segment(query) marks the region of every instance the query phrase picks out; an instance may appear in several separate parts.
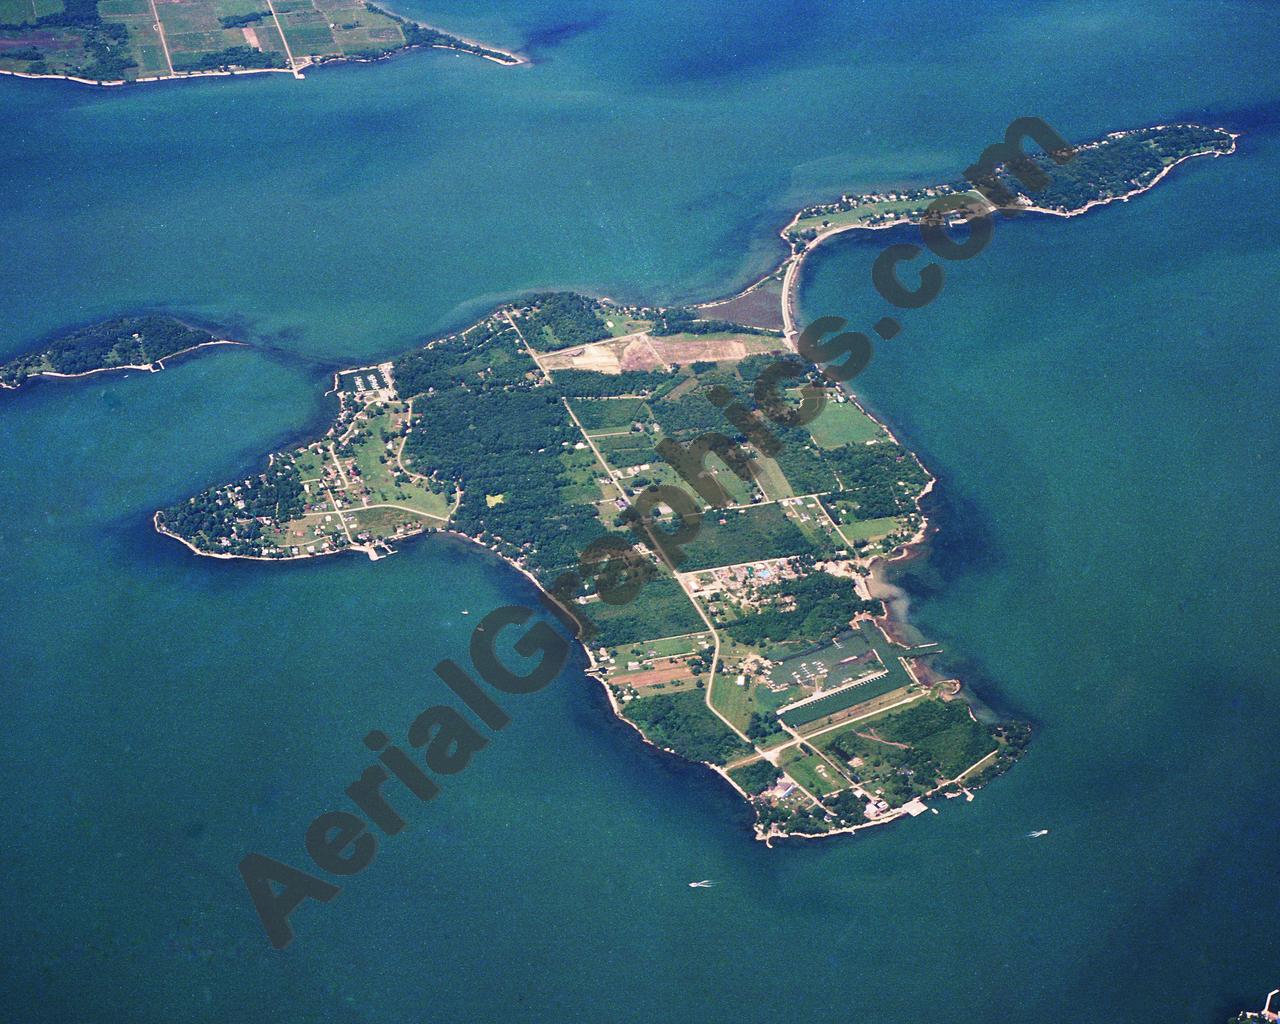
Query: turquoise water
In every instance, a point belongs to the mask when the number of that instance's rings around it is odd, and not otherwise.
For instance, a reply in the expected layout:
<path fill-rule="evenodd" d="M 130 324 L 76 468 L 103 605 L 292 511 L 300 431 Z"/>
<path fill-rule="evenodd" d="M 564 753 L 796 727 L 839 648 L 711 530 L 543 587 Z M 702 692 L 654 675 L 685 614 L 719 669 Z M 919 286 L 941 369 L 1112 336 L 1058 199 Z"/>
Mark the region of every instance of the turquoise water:
<path fill-rule="evenodd" d="M 233 325 L 259 349 L 215 351 L 155 375 L 37 387 L 0 398 L 0 673 L 6 729 L 0 768 L 12 808 L 0 902 L 0 975 L 15 1020 L 756 1020 L 781 1014 L 887 1022 L 927 1013 L 962 1022 L 1053 1014 L 1075 1021 L 1217 1020 L 1278 984 L 1278 871 L 1276 454 L 1278 215 L 1266 197 L 1280 167 L 1280 133 L 1270 126 L 1280 15 L 1256 5 L 937 5 L 769 6 L 552 5 L 513 1 L 473 13 L 457 3 L 414 8 L 449 28 L 514 46 L 533 38 L 536 66 L 512 71 L 444 54 L 418 54 L 373 66 L 109 92 L 0 80 L 0 224 L 19 257 L 0 264 L 0 347 L 16 352 L 56 326 L 134 307 L 170 307 Z M 375 565 L 354 556 L 284 568 L 198 560 L 150 531 L 152 508 L 255 466 L 262 454 L 326 420 L 325 368 L 395 351 L 524 288 L 556 284 L 642 299 L 705 298 L 741 285 L 778 256 L 773 233 L 796 204 L 841 187 L 954 177 L 1015 116 L 1038 112 L 1071 138 L 1205 111 L 1249 132 L 1238 157 L 1192 163 L 1144 198 L 1076 220 L 1001 224 L 987 253 L 950 271 L 945 293 L 879 350 L 859 389 L 942 478 L 935 553 L 911 578 L 915 615 L 989 698 L 1038 723 L 1032 754 L 975 801 L 871 836 L 769 851 L 749 841 L 741 804 L 713 779 L 645 752 L 576 667 L 541 695 L 508 701 L 513 723 L 330 904 L 300 909 L 290 949 L 270 951 L 234 867 L 250 848 L 302 865 L 302 833 L 369 761 L 359 738 L 374 727 L 400 736 L 418 710 L 447 696 L 429 667 L 446 655 L 462 660 L 477 615 L 532 596 L 516 574 L 447 540 L 424 540 Z M 881 240 L 838 244 L 814 261 L 802 302 L 808 316 L 842 311 L 863 326 L 885 313 L 865 284 Z"/>

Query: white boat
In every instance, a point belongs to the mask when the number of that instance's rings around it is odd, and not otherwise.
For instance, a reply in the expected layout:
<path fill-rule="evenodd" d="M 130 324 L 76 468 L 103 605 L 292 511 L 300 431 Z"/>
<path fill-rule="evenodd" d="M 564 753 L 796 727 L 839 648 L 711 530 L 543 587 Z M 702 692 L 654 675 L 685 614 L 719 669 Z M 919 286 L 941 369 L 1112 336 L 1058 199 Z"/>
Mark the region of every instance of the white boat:
<path fill-rule="evenodd" d="M 1025 838 L 1038 838 L 1043 836 L 1049 834 L 1050 829 L 1042 829 L 1027 833 Z"/>
<path fill-rule="evenodd" d="M 714 880 L 707 880 L 696 881 L 688 883 L 689 887 L 694 888 L 702 888 L 714 886 Z"/>

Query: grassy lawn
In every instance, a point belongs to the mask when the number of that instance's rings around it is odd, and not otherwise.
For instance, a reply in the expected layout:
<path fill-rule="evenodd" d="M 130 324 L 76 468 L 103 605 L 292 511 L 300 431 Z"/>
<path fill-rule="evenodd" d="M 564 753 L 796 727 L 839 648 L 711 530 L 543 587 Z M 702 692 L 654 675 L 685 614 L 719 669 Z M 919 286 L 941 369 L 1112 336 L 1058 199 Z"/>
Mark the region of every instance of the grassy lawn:
<path fill-rule="evenodd" d="M 759 453 L 753 463 L 756 473 L 756 479 L 759 486 L 767 500 L 775 500 L 794 496 L 794 491 L 778 463 L 773 459 Z"/>
<path fill-rule="evenodd" d="M 835 547 L 842 546 L 845 541 L 835 533 L 817 498 L 804 498 L 800 504 L 787 506 L 788 514 L 801 532 L 820 550 L 828 551 Z"/>
<path fill-rule="evenodd" d="M 751 699 L 748 687 L 736 685 L 736 674 L 725 671 L 717 672 L 712 691 L 712 702 L 715 708 L 739 728 L 745 731 L 750 719 L 751 712 L 756 709 Z"/>
<path fill-rule="evenodd" d="M 700 645 L 700 641 L 710 641 L 710 633 L 703 632 L 691 635 L 648 640 L 641 643 L 629 645 L 617 651 L 618 655 L 625 654 L 630 660 L 644 660 L 650 658 L 672 657 L 694 653 L 703 649 Z"/>
<path fill-rule="evenodd" d="M 592 504 L 601 500 L 601 492 L 597 480 L 604 474 L 593 452 L 588 448 L 563 452 L 559 457 L 569 476 L 569 482 L 561 488 L 561 495 L 566 502 L 584 504 Z"/>
<path fill-rule="evenodd" d="M 649 329 L 652 325 L 651 321 L 629 318 L 617 311 L 602 310 L 600 314 L 613 338 Z"/>
<path fill-rule="evenodd" d="M 854 443 L 864 443 L 886 437 L 884 430 L 851 401 L 840 403 L 828 402 L 817 417 L 807 425 L 816 444 L 825 449 L 831 449 Z"/>
<path fill-rule="evenodd" d="M 846 543 L 852 545 L 860 541 L 872 541 L 880 539 L 896 531 L 902 525 L 898 517 L 884 517 L 875 519 L 858 521 L 842 524 L 837 528 L 839 533 Z"/>
<path fill-rule="evenodd" d="M 811 228 L 821 232 L 829 228 L 864 223 L 879 217 L 889 215 L 900 215 L 908 213 L 922 213 L 932 199 L 926 197 L 919 199 L 904 199 L 865 203 L 851 210 L 837 213 L 829 213 L 803 218 L 794 225 L 792 231 L 801 231 Z"/>
<path fill-rule="evenodd" d="M 804 753 L 798 748 L 793 752 L 789 752 L 783 757 L 782 769 L 797 783 L 815 795 L 824 796 L 849 787 L 849 781 L 835 771 L 825 759 L 818 755 Z"/>
<path fill-rule="evenodd" d="M 353 536 L 361 532 L 367 531 L 377 537 L 392 537 L 401 526 L 414 531 L 423 527 L 439 526 L 440 522 L 399 509 L 383 508 L 372 509 L 344 510 L 343 515 Z"/>

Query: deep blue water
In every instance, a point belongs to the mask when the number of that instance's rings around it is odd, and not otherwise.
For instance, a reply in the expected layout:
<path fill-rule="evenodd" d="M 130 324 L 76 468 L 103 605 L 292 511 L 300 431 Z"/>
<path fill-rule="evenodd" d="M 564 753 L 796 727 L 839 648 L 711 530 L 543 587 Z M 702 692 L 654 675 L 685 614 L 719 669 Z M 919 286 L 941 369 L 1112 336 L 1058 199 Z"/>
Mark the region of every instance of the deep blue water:
<path fill-rule="evenodd" d="M 13 1020 L 758 1020 L 779 1015 L 888 1022 L 925 1014 L 963 1022 L 1052 1015 L 1079 1022 L 1218 1021 L 1280 983 L 1277 722 L 1277 327 L 1276 103 L 1280 13 L 1258 4 L 778 4 L 774 6 L 505 2 L 478 11 L 447 2 L 403 8 L 462 33 L 531 51 L 538 63 L 518 70 L 436 52 L 366 66 L 110 91 L 0 80 L 0 222 L 11 256 L 0 264 L 0 352 L 17 352 L 58 326 L 139 307 L 171 308 L 231 326 L 260 348 L 216 351 L 155 374 L 31 388 L 0 400 L 0 682 L 6 725 L 0 772 L 12 807 L 0 901 L 0 979 Z M 151 509 L 258 464 L 262 454 L 324 421 L 327 366 L 396 352 L 524 289 L 555 284 L 648 301 L 711 297 L 737 288 L 778 259 L 776 231 L 798 204 L 845 188 L 954 178 L 1015 116 L 1040 114 L 1071 138 L 1194 115 L 1248 131 L 1236 157 L 1188 164 L 1148 196 L 1074 220 L 1003 223 L 983 257 L 951 268 L 945 293 L 878 351 L 858 390 L 941 477 L 934 556 L 913 575 L 914 615 L 988 696 L 1038 724 L 1031 755 L 970 804 L 854 839 L 768 850 L 750 841 L 741 804 L 712 778 L 645 752 L 576 667 L 545 692 L 509 704 L 513 723 L 329 905 L 302 908 L 289 950 L 270 950 L 234 867 L 248 849 L 304 864 L 302 833 L 369 761 L 359 739 L 372 727 L 394 734 L 447 691 L 428 669 L 441 657 L 465 658 L 469 629 L 484 610 L 533 598 L 515 573 L 447 540 L 424 540 L 375 565 L 355 556 L 286 568 L 199 560 L 150 531 Z M 878 240 L 838 243 L 814 260 L 802 301 L 807 316 L 839 312 L 866 326 L 885 313 L 867 284 Z"/>

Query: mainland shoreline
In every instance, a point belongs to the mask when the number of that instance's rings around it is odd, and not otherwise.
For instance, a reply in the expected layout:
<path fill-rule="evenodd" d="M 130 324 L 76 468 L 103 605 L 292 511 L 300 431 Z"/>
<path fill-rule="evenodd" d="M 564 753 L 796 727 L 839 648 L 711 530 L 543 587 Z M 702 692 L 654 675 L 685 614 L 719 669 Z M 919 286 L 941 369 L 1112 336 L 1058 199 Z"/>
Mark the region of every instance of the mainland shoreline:
<path fill-rule="evenodd" d="M 390 18 L 416 26 L 420 29 L 435 31 L 463 45 L 440 42 L 433 43 L 411 42 L 376 56 L 349 56 L 337 54 L 315 57 L 311 56 L 295 59 L 289 54 L 289 66 L 261 68 L 220 68 L 173 72 L 167 75 L 154 75 L 130 79 L 98 80 L 70 74 L 44 73 L 0 69 L 0 75 L 24 79 L 65 81 L 87 86 L 109 88 L 193 79 L 227 77 L 263 74 L 287 74 L 301 80 L 308 69 L 340 64 L 370 64 L 384 61 L 408 52 L 421 49 L 442 49 L 481 58 L 504 67 L 532 65 L 532 60 L 524 55 L 474 40 L 429 24 L 415 21 L 386 8 L 381 8 Z"/>

